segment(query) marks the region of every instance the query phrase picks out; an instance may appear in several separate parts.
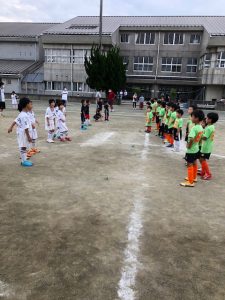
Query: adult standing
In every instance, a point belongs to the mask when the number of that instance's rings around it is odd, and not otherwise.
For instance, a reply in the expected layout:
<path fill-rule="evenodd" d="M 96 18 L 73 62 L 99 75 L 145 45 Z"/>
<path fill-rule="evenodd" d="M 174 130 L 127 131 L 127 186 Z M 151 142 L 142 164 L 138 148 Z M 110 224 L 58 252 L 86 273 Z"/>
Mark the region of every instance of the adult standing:
<path fill-rule="evenodd" d="M 138 98 L 137 93 L 134 93 L 133 98 L 133 102 L 132 100 L 133 106 L 133 110 L 136 109 L 137 103 Z"/>
<path fill-rule="evenodd" d="M 103 97 L 102 96 L 101 91 L 97 91 L 95 96 L 96 104 L 97 105 L 99 100 Z"/>
<path fill-rule="evenodd" d="M 110 89 L 108 93 L 108 102 L 110 106 L 111 112 L 115 111 L 114 110 L 113 105 L 114 105 L 114 101 L 116 96 L 116 94 Z"/>
<path fill-rule="evenodd" d="M 140 110 L 143 110 L 144 104 L 145 99 L 143 95 L 141 95 L 139 99 L 139 106 Z"/>
<path fill-rule="evenodd" d="M 66 87 L 64 87 L 64 88 L 61 94 L 62 94 L 62 100 L 64 104 L 65 108 L 67 106 L 68 100 L 68 91 Z"/>
<path fill-rule="evenodd" d="M 4 83 L 2 82 L 0 82 L 0 116 L 3 116 L 3 111 L 5 108 L 5 100 L 4 87 Z"/>

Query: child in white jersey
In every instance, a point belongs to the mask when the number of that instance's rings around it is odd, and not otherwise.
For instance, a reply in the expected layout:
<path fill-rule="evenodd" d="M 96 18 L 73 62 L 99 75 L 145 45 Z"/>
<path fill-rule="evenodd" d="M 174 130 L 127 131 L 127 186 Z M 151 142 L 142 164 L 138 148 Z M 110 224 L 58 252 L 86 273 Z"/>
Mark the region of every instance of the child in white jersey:
<path fill-rule="evenodd" d="M 30 123 L 29 126 L 29 132 L 32 139 L 32 143 L 30 144 L 30 148 L 27 154 L 28 157 L 30 157 L 35 154 L 40 153 L 40 150 L 36 148 L 36 141 L 38 137 L 36 126 L 39 125 L 38 121 L 36 119 L 35 115 L 33 111 L 33 105 L 31 100 L 31 109 L 27 112 Z"/>
<path fill-rule="evenodd" d="M 32 140 L 32 139 L 29 132 L 29 120 L 27 112 L 32 109 L 32 105 L 30 100 L 27 98 L 22 98 L 19 103 L 18 108 L 20 112 L 20 113 L 8 130 L 8 134 L 12 132 L 14 126 L 17 125 L 17 138 L 21 159 L 21 165 L 25 167 L 29 167 L 33 166 L 33 163 L 27 160 L 27 149 L 30 142 L 31 144 Z"/>
<path fill-rule="evenodd" d="M 45 117 L 45 129 L 48 133 L 47 142 L 50 143 L 54 143 L 54 135 L 56 128 L 56 114 L 55 105 L 55 101 L 54 99 L 50 99 L 49 102 L 49 106 L 46 110 Z"/>
<path fill-rule="evenodd" d="M 18 107 L 17 98 L 17 96 L 14 90 L 11 95 L 12 107 L 15 109 L 19 108 Z"/>
<path fill-rule="evenodd" d="M 60 141 L 63 142 L 67 141 L 71 141 L 71 139 L 68 135 L 68 128 L 66 124 L 65 110 L 65 107 L 63 103 L 59 103 L 58 120 L 58 128 L 60 136 Z"/>

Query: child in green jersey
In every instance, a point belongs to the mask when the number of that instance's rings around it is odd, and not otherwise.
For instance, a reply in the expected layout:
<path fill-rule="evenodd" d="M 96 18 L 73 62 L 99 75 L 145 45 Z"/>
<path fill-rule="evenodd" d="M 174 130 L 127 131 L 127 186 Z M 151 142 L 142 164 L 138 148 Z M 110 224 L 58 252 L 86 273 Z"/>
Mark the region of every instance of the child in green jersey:
<path fill-rule="evenodd" d="M 146 118 L 146 128 L 145 132 L 147 133 L 151 133 L 152 123 L 153 117 L 152 108 L 150 105 L 147 109 Z"/>
<path fill-rule="evenodd" d="M 197 106 L 193 105 L 190 105 L 188 109 L 189 120 L 188 121 L 186 127 L 186 134 L 185 139 L 186 143 L 188 140 L 188 136 L 191 130 L 194 125 L 192 121 L 192 116 L 191 118 L 193 111 L 197 109 Z"/>
<path fill-rule="evenodd" d="M 176 112 L 176 118 L 173 129 L 174 131 L 174 146 L 175 144 L 174 151 L 176 152 L 180 152 L 180 141 L 182 138 L 182 133 L 183 121 L 182 117 L 184 112 L 180 109 L 179 108 Z"/>
<path fill-rule="evenodd" d="M 202 167 L 202 171 L 201 175 L 203 180 L 210 180 L 212 177 L 207 161 L 209 159 L 213 149 L 215 132 L 215 128 L 214 124 L 219 120 L 219 117 L 217 113 L 212 112 L 207 115 L 206 122 L 207 126 L 205 127 L 204 132 L 202 138 L 202 144 L 200 154 L 200 162 Z"/>
<path fill-rule="evenodd" d="M 159 117 L 161 109 L 161 101 L 159 100 L 157 101 L 156 114 L 156 130 L 159 131 L 160 125 L 160 117 Z"/>
<path fill-rule="evenodd" d="M 164 133 L 165 121 L 166 107 L 166 103 L 164 102 L 162 102 L 160 106 L 161 106 L 160 113 L 159 111 L 160 126 L 158 136 L 160 136 L 162 138 L 164 137 Z"/>
<path fill-rule="evenodd" d="M 169 141 L 168 126 L 169 120 L 172 112 L 171 111 L 171 105 L 172 105 L 171 103 L 167 103 L 166 108 L 166 110 L 164 122 L 165 126 L 164 127 L 164 143 L 168 143 Z"/>
<path fill-rule="evenodd" d="M 169 145 L 165 146 L 170 148 L 174 146 L 173 129 L 175 121 L 177 117 L 176 108 L 177 110 L 177 105 L 173 103 L 172 103 L 170 108 L 171 112 L 170 117 L 168 123 L 168 144 Z"/>
<path fill-rule="evenodd" d="M 193 187 L 196 185 L 193 183 L 197 181 L 197 173 L 198 169 L 197 162 L 200 156 L 199 149 L 199 144 L 203 134 L 203 129 L 201 125 L 200 124 L 204 118 L 204 112 L 201 110 L 195 110 L 192 114 L 192 121 L 194 125 L 190 132 L 188 136 L 188 140 L 187 147 L 186 156 L 188 175 L 185 182 L 182 182 L 180 185 L 184 187 Z"/>

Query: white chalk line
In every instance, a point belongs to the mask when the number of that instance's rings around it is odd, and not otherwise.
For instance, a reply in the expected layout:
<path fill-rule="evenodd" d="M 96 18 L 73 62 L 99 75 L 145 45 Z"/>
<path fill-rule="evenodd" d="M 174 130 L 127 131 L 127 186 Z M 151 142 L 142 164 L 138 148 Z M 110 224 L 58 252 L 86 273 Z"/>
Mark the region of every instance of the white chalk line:
<path fill-rule="evenodd" d="M 144 208 L 143 205 L 144 198 L 143 189 L 149 187 L 143 183 L 145 179 L 143 175 L 138 178 L 142 182 L 142 186 L 139 190 L 135 196 L 133 206 L 134 204 L 133 210 L 130 216 L 130 220 L 128 226 L 128 240 L 126 249 L 124 251 L 124 258 L 122 271 L 120 280 L 118 285 L 119 287 L 117 292 L 119 299 L 124 300 L 135 300 L 136 297 L 135 284 L 137 273 L 141 266 L 141 264 L 138 259 L 140 248 L 140 237 L 142 234 L 142 227 L 143 229 L 142 220 L 142 216 Z M 144 148 L 141 154 L 141 159 L 146 160 L 148 156 L 149 144 L 150 139 L 149 134 L 145 134 Z"/>
<path fill-rule="evenodd" d="M 13 292 L 8 284 L 3 282 L 0 279 L 0 297 L 11 297 L 15 295 L 14 292 Z"/>
<path fill-rule="evenodd" d="M 106 132 L 102 133 L 99 133 L 95 135 L 91 138 L 85 142 L 80 144 L 80 147 L 84 147 L 88 146 L 95 147 L 99 146 L 107 142 L 115 133 L 113 132 Z"/>

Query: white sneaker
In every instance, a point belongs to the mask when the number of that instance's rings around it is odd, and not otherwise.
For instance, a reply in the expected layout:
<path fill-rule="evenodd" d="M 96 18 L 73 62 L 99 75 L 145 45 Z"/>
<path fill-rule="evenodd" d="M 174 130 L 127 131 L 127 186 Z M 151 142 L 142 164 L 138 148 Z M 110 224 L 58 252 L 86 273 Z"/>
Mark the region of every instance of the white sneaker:
<path fill-rule="evenodd" d="M 50 139 L 47 139 L 47 142 L 50 143 L 54 143 L 54 141 Z"/>

